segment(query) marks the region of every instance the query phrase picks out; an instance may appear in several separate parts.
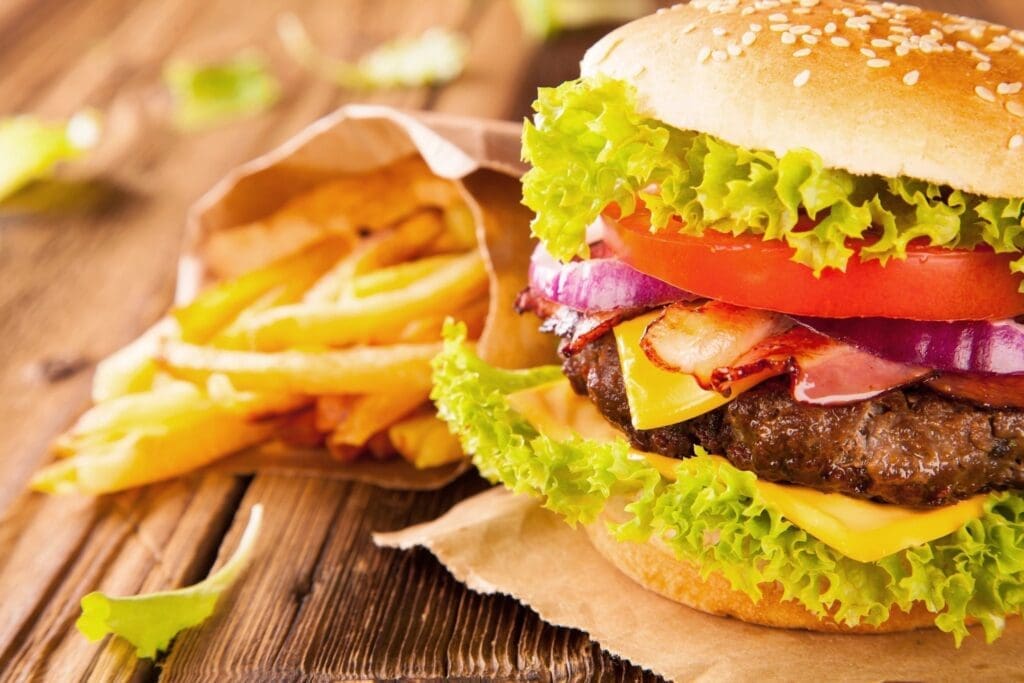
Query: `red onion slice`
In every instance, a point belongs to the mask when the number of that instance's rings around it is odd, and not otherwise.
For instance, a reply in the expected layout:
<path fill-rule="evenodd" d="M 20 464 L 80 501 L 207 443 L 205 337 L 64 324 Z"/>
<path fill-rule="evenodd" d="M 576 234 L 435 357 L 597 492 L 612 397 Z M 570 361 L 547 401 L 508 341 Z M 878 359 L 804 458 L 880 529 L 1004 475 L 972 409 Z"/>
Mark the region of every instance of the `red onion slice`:
<path fill-rule="evenodd" d="M 797 322 L 817 332 L 843 341 L 886 359 L 945 371 L 999 375 L 1024 374 L 1024 326 L 1012 320 L 990 321 L 927 322 L 896 319 L 869 318 L 833 319 L 798 317 Z"/>
<path fill-rule="evenodd" d="M 532 255 L 529 271 L 529 283 L 531 287 L 548 299 L 577 310 L 587 312 L 610 311 L 622 308 L 644 308 L 682 300 L 694 300 L 696 296 L 643 273 L 615 258 L 593 258 L 588 260 L 559 263 L 539 244 Z"/>

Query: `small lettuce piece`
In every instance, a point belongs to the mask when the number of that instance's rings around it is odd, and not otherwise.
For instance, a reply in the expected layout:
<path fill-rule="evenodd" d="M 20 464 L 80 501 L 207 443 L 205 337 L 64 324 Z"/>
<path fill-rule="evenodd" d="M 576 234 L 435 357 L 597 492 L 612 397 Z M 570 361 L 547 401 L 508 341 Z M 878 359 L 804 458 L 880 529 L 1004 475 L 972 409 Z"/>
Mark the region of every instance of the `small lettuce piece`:
<path fill-rule="evenodd" d="M 0 200 L 5 199 L 32 181 L 48 177 L 58 163 L 77 158 L 97 144 L 100 137 L 101 122 L 98 115 L 91 111 L 83 111 L 73 116 L 65 123 L 48 123 L 31 116 L 17 116 L 0 120 Z"/>
<path fill-rule="evenodd" d="M 650 13 L 655 9 L 655 3 L 650 0 L 516 0 L 515 6 L 523 26 L 530 34 L 543 39 L 553 36 L 565 29 L 580 28 L 596 24 L 625 22 Z"/>
<path fill-rule="evenodd" d="M 1024 611 L 1024 498 L 1013 493 L 993 494 L 984 503 L 984 514 L 950 535 L 867 564 L 852 560 L 795 526 L 765 504 L 755 485 L 756 476 L 709 457 L 700 449 L 695 457 L 679 462 L 676 481 L 665 480 L 645 459 L 632 457 L 626 441 L 600 442 L 576 437 L 562 442 L 547 438 L 510 407 L 506 394 L 553 381 L 561 371 L 555 366 L 516 371 L 497 370 L 478 359 L 466 343 L 465 325 L 447 324 L 444 349 L 434 362 L 434 398 L 439 412 L 484 476 L 514 491 L 535 496 L 570 523 L 593 523 L 611 498 L 625 497 L 634 501 L 626 506 L 628 520 L 610 527 L 620 540 L 642 542 L 656 537 L 673 549 L 679 558 L 700 564 L 704 576 L 716 571 L 756 602 L 761 596 L 761 584 L 779 582 L 787 599 L 794 599 L 819 617 L 831 613 L 840 623 L 876 625 L 886 620 L 894 608 L 908 609 L 919 600 L 936 613 L 935 625 L 953 635 L 958 646 L 968 634 L 967 623 L 974 618 L 982 624 L 989 643 L 1001 635 L 1006 617 Z"/>
<path fill-rule="evenodd" d="M 197 64 L 183 60 L 175 60 L 166 65 L 163 74 L 164 81 L 172 96 L 175 108 L 173 116 L 177 126 L 184 130 L 192 131 L 210 127 L 238 118 L 254 115 L 272 106 L 278 99 L 280 92 L 278 81 L 268 70 L 263 59 L 258 54 L 245 52 L 226 62 L 214 64 Z"/>
<path fill-rule="evenodd" d="M 262 505 L 257 504 L 252 507 L 249 520 L 233 555 L 220 569 L 199 583 L 180 589 L 126 597 L 111 597 L 101 592 L 90 593 L 81 599 L 82 614 L 76 622 L 76 628 L 91 641 L 99 641 L 108 634 L 116 634 L 136 647 L 136 655 L 141 658 L 154 658 L 158 652 L 166 650 L 172 640 L 180 631 L 200 624 L 211 615 L 220 597 L 237 579 L 251 560 L 262 523 Z"/>
<path fill-rule="evenodd" d="M 429 28 L 417 37 L 396 39 L 380 46 L 354 63 L 330 57 L 322 52 L 312 41 L 298 16 L 288 13 L 278 19 L 278 34 L 286 50 L 299 64 L 344 88 L 367 90 L 391 88 L 414 87 L 444 83 L 453 80 L 463 72 L 468 52 L 468 42 L 461 34 L 439 27 Z"/>
<path fill-rule="evenodd" d="M 525 122 L 522 155 L 533 166 L 523 179 L 524 203 L 536 213 L 531 229 L 560 260 L 588 256 L 585 229 L 609 204 L 618 204 L 625 216 L 633 213 L 640 198 L 652 212 L 652 230 L 663 230 L 672 216 L 682 217 L 684 234 L 700 236 L 706 228 L 736 235 L 753 234 L 768 240 L 783 240 L 794 249 L 793 260 L 809 267 L 819 276 L 828 267 L 842 271 L 856 254 L 862 261 L 906 258 L 908 244 L 917 238 L 934 247 L 970 249 L 984 243 L 1001 253 L 1024 254 L 1024 200 L 987 198 L 912 179 L 857 176 L 841 170 L 825 168 L 821 157 L 807 149 L 792 149 L 780 158 L 771 152 L 741 148 L 707 134 L 676 129 L 638 113 L 633 88 L 624 82 L 601 76 L 566 82 L 556 88 L 542 88 L 534 105 L 535 120 Z M 797 229 L 802 213 L 818 221 L 811 230 Z M 1024 255 L 1013 262 L 1013 272 L 1024 272 Z"/>

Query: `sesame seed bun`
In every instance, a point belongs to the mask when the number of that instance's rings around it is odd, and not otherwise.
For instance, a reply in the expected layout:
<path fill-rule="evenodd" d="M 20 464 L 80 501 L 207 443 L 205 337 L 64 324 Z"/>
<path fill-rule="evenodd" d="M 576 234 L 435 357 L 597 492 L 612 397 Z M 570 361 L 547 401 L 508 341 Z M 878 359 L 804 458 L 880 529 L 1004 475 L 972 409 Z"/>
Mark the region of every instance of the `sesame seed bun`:
<path fill-rule="evenodd" d="M 984 22 L 901 5 L 843 0 L 696 0 L 622 26 L 589 49 L 582 63 L 583 76 L 602 74 L 634 84 L 643 113 L 678 128 L 710 133 L 736 145 L 781 154 L 793 148 L 809 148 L 821 156 L 826 166 L 864 175 L 907 176 L 991 197 L 1023 197 L 1024 189 L 1024 33 Z"/>
<path fill-rule="evenodd" d="M 828 618 L 819 618 L 797 602 L 782 599 L 782 588 L 777 584 L 762 584 L 763 598 L 756 603 L 744 593 L 734 590 L 723 576 L 712 572 L 705 580 L 696 564 L 680 560 L 663 544 L 654 540 L 644 543 L 620 542 L 609 533 L 604 519 L 586 527 L 592 543 L 599 552 L 622 572 L 644 587 L 671 600 L 709 614 L 732 617 L 746 622 L 779 628 L 788 628 L 827 632 L 858 633 L 889 633 L 934 627 L 935 614 L 928 611 L 923 603 L 915 603 L 909 613 L 894 609 L 889 618 L 878 626 L 865 625 L 849 626 Z"/>

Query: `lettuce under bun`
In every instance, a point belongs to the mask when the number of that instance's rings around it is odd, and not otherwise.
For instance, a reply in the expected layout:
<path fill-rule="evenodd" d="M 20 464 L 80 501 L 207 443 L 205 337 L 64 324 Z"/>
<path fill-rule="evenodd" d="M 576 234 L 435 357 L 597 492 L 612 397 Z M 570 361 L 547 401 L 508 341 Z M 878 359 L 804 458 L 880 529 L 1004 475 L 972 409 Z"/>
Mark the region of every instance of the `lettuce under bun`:
<path fill-rule="evenodd" d="M 827 168 L 842 169 L 856 174 L 914 178 L 988 197 L 1024 197 L 1024 112 L 1024 93 L 1019 88 L 1024 65 L 1024 34 L 994 24 L 900 5 L 841 0 L 765 3 L 730 0 L 695 0 L 633 22 L 610 33 L 588 51 L 582 63 L 583 77 L 605 76 L 630 83 L 636 90 L 640 113 L 679 129 L 707 133 L 738 146 L 782 154 L 797 147 L 815 150 Z"/>

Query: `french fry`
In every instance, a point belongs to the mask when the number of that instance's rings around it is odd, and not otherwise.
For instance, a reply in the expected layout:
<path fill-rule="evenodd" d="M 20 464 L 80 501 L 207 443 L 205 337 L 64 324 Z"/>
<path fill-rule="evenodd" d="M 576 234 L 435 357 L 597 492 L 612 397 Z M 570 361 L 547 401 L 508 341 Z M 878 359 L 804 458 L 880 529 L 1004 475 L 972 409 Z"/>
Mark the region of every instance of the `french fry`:
<path fill-rule="evenodd" d="M 230 278 L 258 268 L 295 249 L 297 245 L 307 245 L 332 234 L 354 239 L 360 231 L 378 232 L 427 206 L 442 208 L 461 200 L 457 185 L 450 180 L 436 177 L 423 161 L 414 156 L 370 173 L 346 175 L 325 182 L 294 196 L 282 207 L 269 216 L 244 225 L 211 232 L 203 248 L 204 257 L 213 272 L 223 278 Z"/>
<path fill-rule="evenodd" d="M 475 220 L 468 206 L 464 203 L 457 203 L 445 208 L 443 215 L 445 229 L 427 249 L 426 254 L 431 255 L 453 253 L 474 249 L 477 244 Z"/>
<path fill-rule="evenodd" d="M 331 237 L 324 240 L 262 268 L 214 286 L 201 293 L 189 304 L 172 312 L 180 327 L 180 338 L 191 343 L 204 343 L 226 326 L 248 307 L 272 290 L 282 288 L 278 298 L 287 298 L 294 293 L 292 300 L 296 299 L 351 248 L 351 240 L 340 237 Z"/>
<path fill-rule="evenodd" d="M 421 318 L 412 321 L 405 326 L 394 340 L 400 343 L 417 343 L 428 342 L 440 339 L 445 320 L 450 317 L 463 322 L 467 325 L 468 338 L 475 339 L 481 335 L 488 312 L 490 302 L 485 298 L 477 301 L 460 310 L 448 315 L 438 315 Z"/>
<path fill-rule="evenodd" d="M 295 448 L 315 448 L 323 445 L 326 435 L 315 426 L 316 414 L 314 407 L 298 412 L 285 418 L 276 433 L 276 437 L 282 443 Z"/>
<path fill-rule="evenodd" d="M 330 426 L 332 430 L 328 442 L 337 445 L 364 446 L 371 437 L 412 412 L 427 401 L 429 397 L 429 389 L 396 391 L 392 389 L 389 393 L 380 393 L 351 397 L 344 409 L 335 414 L 338 418 L 334 425 Z M 328 426 L 325 419 L 322 426 Z"/>
<path fill-rule="evenodd" d="M 219 407 L 254 421 L 265 420 L 294 413 L 314 402 L 311 397 L 294 394 L 270 393 L 261 393 L 238 390 L 227 376 L 219 373 L 209 375 L 206 384 L 207 396 Z"/>
<path fill-rule="evenodd" d="M 419 469 L 435 467 L 461 460 L 464 454 L 457 438 L 450 433 L 445 423 L 439 420 L 431 408 L 419 412 L 392 425 L 387 432 L 390 441 L 401 456 Z"/>
<path fill-rule="evenodd" d="M 194 415 L 191 419 L 150 431 L 136 431 L 110 444 L 77 451 L 70 457 L 43 468 L 31 480 L 33 490 L 56 494 L 79 493 L 98 495 L 144 485 L 188 473 L 228 454 L 268 439 L 280 427 L 274 422 L 254 422 L 222 410 L 211 409 Z"/>
<path fill-rule="evenodd" d="M 179 325 L 173 318 L 165 317 L 156 323 L 134 341 L 99 362 L 94 375 L 92 387 L 92 400 L 98 403 L 129 394 L 148 390 L 152 387 L 157 368 L 153 360 L 158 350 L 162 338 L 177 335 L 179 331 Z"/>
<path fill-rule="evenodd" d="M 342 350 L 316 352 L 286 351 L 269 353 L 217 349 L 168 340 L 161 348 L 158 361 L 169 372 L 180 378 L 202 384 L 214 373 L 221 373 L 228 377 L 234 386 L 245 391 L 309 395 L 379 392 L 382 387 L 395 386 L 402 387 L 404 391 L 429 390 L 431 383 L 430 361 L 440 350 L 441 344 L 409 344 L 386 347 L 355 347 Z"/>
<path fill-rule="evenodd" d="M 303 345 L 326 346 L 332 347 L 363 343 L 397 333 L 411 321 L 424 316 L 451 314 L 483 296 L 487 292 L 488 280 L 482 258 L 478 253 L 469 253 L 454 260 L 452 265 L 411 284 L 402 290 L 386 292 L 363 298 L 341 301 L 336 304 L 306 303 L 279 307 L 254 316 L 239 333 L 253 348 L 271 351 Z"/>
<path fill-rule="evenodd" d="M 390 440 L 386 432 L 381 432 L 372 436 L 368 441 L 366 445 L 366 449 L 375 460 L 387 460 L 395 458 L 398 454 Z"/>
<path fill-rule="evenodd" d="M 365 297 L 401 289 L 410 285 L 416 281 L 434 274 L 451 265 L 457 260 L 458 256 L 444 254 L 407 262 L 373 271 L 353 278 L 351 282 L 351 294 L 356 297 Z"/>
<path fill-rule="evenodd" d="M 433 211 L 423 211 L 404 220 L 389 229 L 370 236 L 357 245 L 353 252 L 317 281 L 305 295 L 304 300 L 308 302 L 336 301 L 349 292 L 353 278 L 378 268 L 393 265 L 416 256 L 442 233 L 444 226 L 439 214 Z"/>

